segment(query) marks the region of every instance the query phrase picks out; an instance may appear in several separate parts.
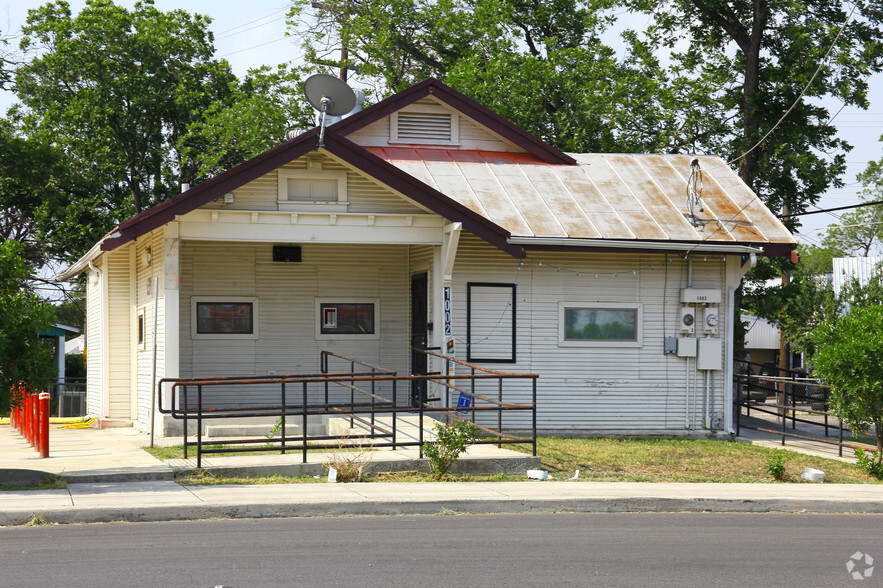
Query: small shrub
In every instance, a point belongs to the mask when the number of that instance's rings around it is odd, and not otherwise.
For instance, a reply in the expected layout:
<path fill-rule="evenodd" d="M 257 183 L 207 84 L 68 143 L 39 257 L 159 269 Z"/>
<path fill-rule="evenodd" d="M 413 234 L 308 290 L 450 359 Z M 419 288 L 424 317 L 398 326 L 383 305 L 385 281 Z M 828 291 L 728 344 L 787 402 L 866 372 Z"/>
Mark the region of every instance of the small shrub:
<path fill-rule="evenodd" d="M 477 428 L 473 423 L 461 419 L 457 419 L 446 424 L 436 423 L 434 429 L 437 441 L 424 444 L 423 449 L 424 453 L 429 460 L 430 469 L 436 481 L 442 479 L 459 457 L 467 445 L 476 440 Z"/>
<path fill-rule="evenodd" d="M 785 451 L 777 448 L 767 460 L 766 465 L 767 473 L 777 481 L 782 481 L 785 477 L 785 465 L 787 458 Z"/>
<path fill-rule="evenodd" d="M 266 436 L 269 440 L 272 440 L 281 432 L 283 424 L 283 418 L 285 417 L 280 416 L 273 427 L 270 431 Z"/>
<path fill-rule="evenodd" d="M 857 461 L 856 466 L 861 470 L 879 480 L 883 480 L 883 463 L 878 462 L 878 452 L 874 451 L 868 452 L 861 448 L 856 448 L 854 451 Z"/>

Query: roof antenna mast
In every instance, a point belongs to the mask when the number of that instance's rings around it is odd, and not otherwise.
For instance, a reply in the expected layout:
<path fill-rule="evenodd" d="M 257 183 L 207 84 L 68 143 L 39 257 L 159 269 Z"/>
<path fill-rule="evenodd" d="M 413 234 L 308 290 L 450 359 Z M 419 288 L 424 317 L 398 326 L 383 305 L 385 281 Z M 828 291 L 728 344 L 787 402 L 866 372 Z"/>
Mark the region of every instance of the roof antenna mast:
<path fill-rule="evenodd" d="M 326 123 L 326 115 L 341 116 L 350 112 L 356 104 L 356 95 L 347 83 L 336 77 L 324 74 L 315 74 L 304 81 L 304 94 L 312 107 L 321 113 L 320 133 L 317 148 L 324 147 L 324 138 Z"/>

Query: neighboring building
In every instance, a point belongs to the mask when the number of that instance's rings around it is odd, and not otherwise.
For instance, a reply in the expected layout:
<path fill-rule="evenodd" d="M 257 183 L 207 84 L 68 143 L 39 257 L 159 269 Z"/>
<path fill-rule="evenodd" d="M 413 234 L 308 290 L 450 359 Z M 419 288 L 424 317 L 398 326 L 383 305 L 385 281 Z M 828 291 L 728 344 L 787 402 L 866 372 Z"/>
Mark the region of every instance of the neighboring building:
<path fill-rule="evenodd" d="M 700 434 L 706 428 L 731 429 L 733 295 L 754 254 L 788 255 L 795 239 L 720 157 L 680 155 L 565 154 L 435 80 L 428 80 L 328 127 L 320 149 L 315 128 L 122 223 L 58 278 L 86 273 L 89 413 L 146 427 L 150 416 L 153 325 L 157 317 L 157 377 L 318 372 L 319 351 L 328 349 L 405 373 L 425 369 L 412 359 L 411 341 L 446 347 L 444 295 L 451 288 L 451 330 L 457 358 L 493 368 L 539 374 L 538 428 L 561 433 Z M 686 202 L 692 162 L 700 165 L 704 186 L 693 217 Z M 158 435 L 174 429 L 159 417 Z M 526 419 L 512 426 L 530 428 Z"/>
<path fill-rule="evenodd" d="M 839 297 L 843 289 L 849 284 L 852 279 L 857 279 L 862 286 L 866 286 L 875 270 L 878 270 L 880 264 L 883 263 L 883 257 L 842 257 L 844 258 L 833 258 L 833 286 L 835 295 Z"/>
<path fill-rule="evenodd" d="M 750 355 L 750 362 L 760 364 L 766 363 L 778 365 L 778 357 L 780 350 L 780 330 L 774 322 L 743 313 L 741 319 L 749 324 L 744 337 L 744 348 Z M 755 365 L 755 372 L 759 371 Z"/>

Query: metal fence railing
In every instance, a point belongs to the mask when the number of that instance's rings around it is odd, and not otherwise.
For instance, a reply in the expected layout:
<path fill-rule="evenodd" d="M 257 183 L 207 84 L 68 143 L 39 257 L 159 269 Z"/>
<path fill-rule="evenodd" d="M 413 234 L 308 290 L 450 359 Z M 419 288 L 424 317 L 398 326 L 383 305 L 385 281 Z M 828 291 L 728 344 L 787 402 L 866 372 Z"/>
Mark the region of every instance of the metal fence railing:
<path fill-rule="evenodd" d="M 309 449 L 338 449 L 342 442 L 351 443 L 369 439 L 371 446 L 396 448 L 416 446 L 423 458 L 424 420 L 429 414 L 446 416 L 466 412 L 477 425 L 486 435 L 475 442 L 500 445 L 510 443 L 530 444 L 536 456 L 536 375 L 499 372 L 460 362 L 471 370 L 469 374 L 434 374 L 400 375 L 393 371 L 335 353 L 322 351 L 320 373 L 235 377 L 163 378 L 158 383 L 159 412 L 184 421 L 184 458 L 190 447 L 196 447 L 198 468 L 204 454 L 265 450 L 301 452 L 305 464 Z M 273 417 L 277 419 L 277 432 L 272 437 L 212 439 L 208 442 L 203 435 L 203 422 L 208 419 L 246 419 L 256 417 Z M 468 396 L 471 401 L 467 410 L 446 402 L 440 407 L 421 400 L 414 407 L 408 401 L 407 388 L 414 382 L 437 385 Z M 309 419 L 328 416 L 342 416 L 349 419 L 351 428 L 357 425 L 358 432 L 343 434 L 310 432 Z M 529 411 L 532 433 L 530 438 L 503 433 L 503 413 Z M 505 402 L 506 385 L 513 386 L 512 381 L 527 386 L 527 402 Z M 417 417 L 417 438 L 404 438 L 399 433 L 402 419 L 408 415 Z M 497 431 L 492 429 L 479 416 L 496 414 Z M 492 381 L 497 397 L 475 391 Z M 196 442 L 189 441 L 188 426 L 195 422 Z"/>
<path fill-rule="evenodd" d="M 787 437 L 837 445 L 839 454 L 843 455 L 843 447 L 859 447 L 844 441 L 844 432 L 851 434 L 837 416 L 830 412 L 828 404 L 829 389 L 816 378 L 809 377 L 804 369 L 787 369 L 768 364 L 760 364 L 736 359 L 737 367 L 734 376 L 734 399 L 736 418 L 736 434 L 739 435 L 741 427 L 781 435 L 783 446 Z M 771 423 L 769 427 L 743 422 L 743 409 L 746 417 L 751 417 L 752 412 L 758 413 L 764 420 Z M 830 438 L 832 430 L 837 432 L 836 440 Z"/>

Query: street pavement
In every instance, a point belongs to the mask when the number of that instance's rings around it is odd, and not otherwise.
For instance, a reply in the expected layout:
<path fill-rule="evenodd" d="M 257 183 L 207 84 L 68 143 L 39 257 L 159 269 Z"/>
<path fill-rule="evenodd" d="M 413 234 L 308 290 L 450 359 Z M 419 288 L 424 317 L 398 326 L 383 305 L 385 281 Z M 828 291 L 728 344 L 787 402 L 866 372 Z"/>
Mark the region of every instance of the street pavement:
<path fill-rule="evenodd" d="M 149 437 L 132 429 L 51 429 L 50 459 L 42 459 L 8 426 L 0 426 L 0 484 L 33 472 L 61 474 L 69 481 L 67 490 L 0 491 L 0 525 L 20 525 L 38 516 L 51 523 L 188 520 L 214 518 L 251 518 L 304 516 L 463 513 L 568 512 L 883 512 L 883 484 L 761 484 L 584 482 L 577 480 L 526 480 L 522 482 L 352 483 L 329 483 L 320 477 L 313 483 L 268 485 L 182 486 L 174 481 L 174 470 L 195 467 L 194 460 L 178 460 L 172 464 L 160 462 L 139 448 L 149 443 Z M 203 467 L 226 473 L 256 471 L 267 473 L 273 462 L 283 471 L 319 476 L 326 454 L 309 453 L 307 465 L 301 464 L 301 454 L 204 458 Z M 486 445 L 472 447 L 463 462 L 470 471 L 509 472 L 534 467 L 526 455 Z M 366 452 L 380 468 L 414 469 L 418 463 L 415 449 Z"/>

